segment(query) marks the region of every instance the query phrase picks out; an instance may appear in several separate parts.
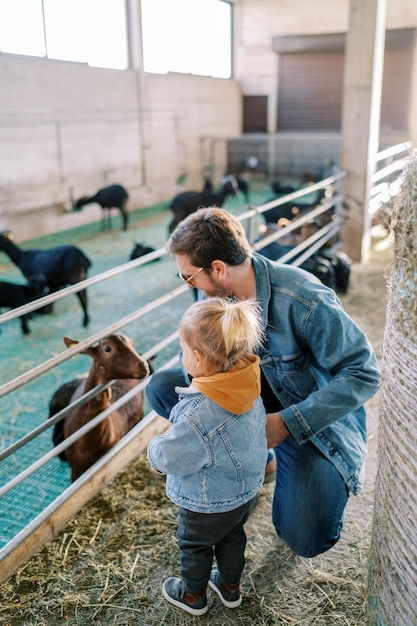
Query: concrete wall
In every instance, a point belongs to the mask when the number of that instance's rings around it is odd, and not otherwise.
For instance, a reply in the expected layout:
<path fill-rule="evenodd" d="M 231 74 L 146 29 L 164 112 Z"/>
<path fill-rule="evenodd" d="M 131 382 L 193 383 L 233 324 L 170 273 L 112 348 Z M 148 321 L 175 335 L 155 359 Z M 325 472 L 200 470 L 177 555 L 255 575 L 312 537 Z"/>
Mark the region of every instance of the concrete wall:
<path fill-rule="evenodd" d="M 272 36 L 306 35 L 336 33 L 346 33 L 349 25 L 349 0 L 251 0 L 235 0 L 236 29 L 235 34 L 235 77 L 241 85 L 245 95 L 267 95 L 269 99 L 269 132 L 273 132 L 276 127 L 277 99 L 279 71 L 279 56 L 272 51 Z M 413 0 L 387 0 L 386 29 L 417 28 L 417 2 Z M 413 74 L 414 79 L 411 87 L 410 126 L 410 139 L 417 143 L 417 60 Z"/>
<path fill-rule="evenodd" d="M 184 75 L 148 75 L 143 82 L 137 70 L 118 71 L 93 68 L 79 64 L 5 55 L 0 55 L 0 80 L 3 96 L 0 102 L 0 227 L 15 229 L 20 241 L 50 232 L 55 232 L 100 218 L 100 212 L 96 205 L 87 206 L 81 213 L 68 213 L 71 189 L 74 197 L 92 194 L 106 183 L 119 182 L 127 187 L 131 196 L 131 209 L 168 199 L 175 192 L 177 176 L 187 173 L 187 185 L 202 185 L 201 136 L 234 136 L 240 132 L 240 90 L 237 82 Z"/>
<path fill-rule="evenodd" d="M 121 71 L 92 68 L 79 64 L 0 54 L 0 83 L 3 89 L 0 104 L 0 228 L 13 228 L 19 242 L 100 219 L 100 212 L 96 204 L 86 207 L 79 213 L 68 212 L 71 206 L 70 197 L 91 194 L 107 183 L 120 182 L 130 190 L 132 209 L 168 200 L 178 191 L 177 178 L 186 174 L 185 188 L 198 188 L 201 184 L 204 164 L 202 137 L 234 137 L 241 133 L 241 93 L 269 95 L 269 125 L 271 133 L 275 128 L 279 57 L 272 50 L 273 35 L 310 34 L 347 31 L 349 0 L 234 0 L 235 19 L 234 48 L 235 76 L 232 81 L 178 74 L 158 75 L 144 74 L 140 67 L 139 0 L 129 0 L 134 23 L 131 29 L 135 36 L 132 56 L 134 69 Z M 413 0 L 388 0 L 387 28 L 417 27 L 417 2 Z M 417 139 L 417 118 L 414 114 L 417 100 L 417 79 L 412 86 L 413 107 L 410 114 L 410 132 Z"/>

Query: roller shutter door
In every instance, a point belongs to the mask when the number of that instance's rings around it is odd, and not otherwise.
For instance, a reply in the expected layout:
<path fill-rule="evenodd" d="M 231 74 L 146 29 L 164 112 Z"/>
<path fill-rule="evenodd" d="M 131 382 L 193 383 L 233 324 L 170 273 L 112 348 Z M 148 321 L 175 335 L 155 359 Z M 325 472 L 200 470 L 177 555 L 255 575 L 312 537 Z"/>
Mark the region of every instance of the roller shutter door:
<path fill-rule="evenodd" d="M 335 52 L 318 52 L 281 54 L 279 60 L 279 83 L 277 131 L 340 131 L 341 125 L 343 85 L 344 53 L 339 51 Z M 407 114 L 409 103 L 409 87 L 411 79 L 412 55 L 412 48 L 388 49 L 385 54 L 381 111 L 381 130 L 407 130 Z"/>
<path fill-rule="evenodd" d="M 326 130 L 331 131 L 340 131 L 341 120 L 343 81 L 343 66 L 344 56 L 343 52 L 322 53 L 313 53 L 281 54 L 279 62 L 278 131 Z"/>
<path fill-rule="evenodd" d="M 382 131 L 401 130 L 407 130 L 408 126 L 407 120 L 409 107 L 411 75 L 413 48 L 402 48 L 404 49 L 390 50 L 386 51 L 384 63 L 384 70 L 382 91 L 381 114 L 381 120 L 380 125 Z"/>

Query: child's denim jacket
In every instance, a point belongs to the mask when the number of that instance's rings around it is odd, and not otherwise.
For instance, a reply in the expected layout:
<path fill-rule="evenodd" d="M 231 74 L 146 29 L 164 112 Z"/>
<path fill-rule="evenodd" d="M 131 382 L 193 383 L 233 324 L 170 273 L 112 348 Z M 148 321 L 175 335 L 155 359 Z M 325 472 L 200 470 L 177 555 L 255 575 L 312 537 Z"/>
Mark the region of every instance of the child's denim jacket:
<path fill-rule="evenodd" d="M 208 513 L 218 513 L 233 510 L 254 498 L 263 482 L 267 457 L 267 448 L 265 427 L 266 415 L 262 400 L 257 391 L 252 408 L 240 414 L 223 408 L 192 386 L 176 389 L 179 394 L 179 403 L 173 407 L 169 419 L 173 425 L 167 432 L 152 439 L 148 446 L 148 458 L 153 469 L 167 475 L 166 488 L 167 496 L 177 505 L 195 512 Z M 233 378 L 232 391 L 242 389 L 238 379 Z M 259 358 L 253 357 L 256 361 L 256 366 L 259 373 Z"/>

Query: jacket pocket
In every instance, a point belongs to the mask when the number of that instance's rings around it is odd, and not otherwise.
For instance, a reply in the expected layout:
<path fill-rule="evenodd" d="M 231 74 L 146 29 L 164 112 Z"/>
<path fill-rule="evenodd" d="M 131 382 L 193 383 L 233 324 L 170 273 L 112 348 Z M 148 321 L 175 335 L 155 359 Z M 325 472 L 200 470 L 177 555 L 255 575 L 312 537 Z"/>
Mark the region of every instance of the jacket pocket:
<path fill-rule="evenodd" d="M 271 387 L 276 390 L 279 395 L 283 393 L 289 397 L 290 401 L 302 401 L 319 388 L 315 373 L 308 359 L 304 353 L 298 352 L 297 354 L 276 356 L 270 355 L 264 355 L 261 361 L 261 365 Z"/>

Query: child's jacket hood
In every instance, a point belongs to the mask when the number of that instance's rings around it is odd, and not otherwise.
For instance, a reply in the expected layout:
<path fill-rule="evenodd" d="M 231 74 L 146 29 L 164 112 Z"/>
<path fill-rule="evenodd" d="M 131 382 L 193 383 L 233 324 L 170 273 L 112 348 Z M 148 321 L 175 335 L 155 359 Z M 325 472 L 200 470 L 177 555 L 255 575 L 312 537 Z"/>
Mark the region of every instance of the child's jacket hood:
<path fill-rule="evenodd" d="M 259 357 L 253 354 L 247 354 L 242 361 L 242 365 L 234 369 L 224 373 L 220 373 L 207 377 L 197 377 L 192 379 L 192 386 L 224 409 L 238 415 L 242 414 L 250 410 L 253 406 L 260 393 L 260 361 Z"/>

